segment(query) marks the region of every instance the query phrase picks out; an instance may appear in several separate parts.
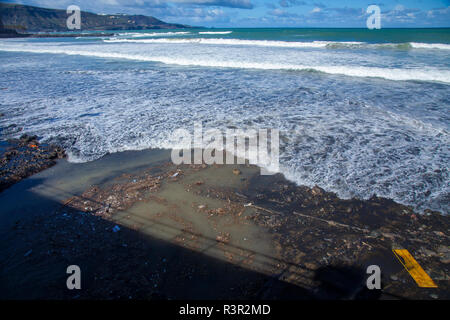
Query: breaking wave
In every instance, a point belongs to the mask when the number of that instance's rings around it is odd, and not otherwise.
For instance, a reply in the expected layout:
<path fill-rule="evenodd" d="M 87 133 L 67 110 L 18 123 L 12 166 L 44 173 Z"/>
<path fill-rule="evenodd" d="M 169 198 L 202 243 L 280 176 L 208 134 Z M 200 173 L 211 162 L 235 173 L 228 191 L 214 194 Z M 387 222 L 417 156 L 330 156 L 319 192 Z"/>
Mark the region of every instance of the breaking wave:
<path fill-rule="evenodd" d="M 131 39 L 123 39 L 111 38 L 109 39 L 104 39 L 103 42 L 118 43 L 163 43 L 182 44 L 186 43 L 191 44 L 224 45 L 258 46 L 269 47 L 300 48 L 308 48 L 353 49 L 363 48 L 382 49 L 401 49 L 405 50 L 412 49 L 431 49 L 450 50 L 450 44 L 428 43 L 417 43 L 413 42 L 409 43 L 383 43 L 349 42 L 316 41 L 308 42 L 281 41 L 263 40 L 228 39 L 220 38 L 200 38 L 166 39 L 162 38 L 158 39 L 143 39 L 139 40 Z M 213 32 L 209 33 L 203 32 L 199 32 L 199 34 L 225 34 L 227 33 Z"/>
<path fill-rule="evenodd" d="M 199 32 L 199 34 L 203 34 L 210 35 L 219 34 L 221 35 L 230 34 L 233 32 L 231 31 L 202 31 L 204 32 Z"/>
<path fill-rule="evenodd" d="M 145 37 L 149 37 L 168 36 L 174 36 L 187 35 L 191 33 L 189 32 L 152 32 L 150 33 L 120 33 L 117 35 L 122 36 L 127 36 L 135 38 Z"/>
<path fill-rule="evenodd" d="M 448 44 L 430 43 L 419 43 L 411 42 L 410 44 L 413 48 L 422 49 L 437 49 L 446 50 L 450 50 L 450 45 Z"/>
<path fill-rule="evenodd" d="M 103 40 L 104 42 L 119 43 L 127 43 L 125 42 L 134 43 L 164 43 L 181 44 L 185 43 L 190 44 L 228 45 L 262 46 L 267 47 L 301 48 L 325 48 L 329 42 L 316 41 L 312 42 L 295 42 L 281 41 L 259 40 L 226 39 L 218 38 L 201 38 L 179 39 L 163 39 L 144 39 L 140 40 L 126 39 L 107 39 Z"/>
<path fill-rule="evenodd" d="M 450 83 L 450 70 L 442 70 L 435 68 L 412 69 L 400 68 L 389 68 L 343 65 L 308 65 L 285 63 L 257 62 L 208 58 L 206 55 L 202 60 L 194 57 L 190 58 L 159 56 L 153 56 L 148 54 L 130 54 L 118 52 L 104 52 L 97 50 L 92 51 L 82 50 L 73 50 L 69 48 L 42 48 L 20 47 L 2 47 L 0 50 L 6 51 L 57 54 L 78 55 L 83 56 L 105 58 L 134 60 L 139 61 L 156 62 L 173 65 L 228 68 L 271 70 L 313 71 L 330 74 L 341 75 L 356 77 L 372 77 L 398 81 L 416 80 L 417 81 L 433 81 L 446 83 Z"/>
<path fill-rule="evenodd" d="M 370 44 L 359 42 L 300 42 L 244 40 L 264 45 L 223 45 L 211 46 L 192 44 L 170 45 L 167 38 L 161 44 L 147 45 L 127 34 L 134 43 L 106 43 L 97 39 L 50 39 L 0 40 L 0 71 L 2 75 L 1 126 L 6 129 L 1 134 L 20 135 L 17 127 L 39 136 L 43 142 L 60 143 L 67 151 L 70 161 L 83 162 L 97 159 L 106 154 L 120 151 L 173 147 L 169 134 L 179 128 L 191 128 L 192 121 L 201 121 L 206 128 L 280 129 L 280 168 L 287 178 L 297 183 L 310 186 L 318 185 L 344 198 L 353 197 L 368 198 L 374 193 L 420 209 L 428 208 L 446 213 L 449 209 L 450 197 L 449 170 L 449 98 L 450 82 L 449 51 L 441 46 L 419 48 L 421 44 Z M 393 80 L 418 80 L 422 81 L 386 81 L 381 78 Z M 280 72 L 271 70 L 294 70 L 294 72 Z M 296 47 L 283 47 L 287 43 Z M 6 130 L 12 124 L 18 126 Z"/>

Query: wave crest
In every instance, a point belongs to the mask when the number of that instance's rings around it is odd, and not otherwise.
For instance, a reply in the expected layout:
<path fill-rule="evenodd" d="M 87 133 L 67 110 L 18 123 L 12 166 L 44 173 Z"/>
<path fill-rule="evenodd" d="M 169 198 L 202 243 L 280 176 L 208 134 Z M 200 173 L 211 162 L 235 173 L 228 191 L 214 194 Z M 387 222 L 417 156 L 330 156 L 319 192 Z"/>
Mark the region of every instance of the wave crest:
<path fill-rule="evenodd" d="M 231 60 L 207 59 L 201 60 L 197 58 L 177 58 L 162 56 L 157 56 L 138 54 L 132 54 L 113 52 L 103 52 L 96 50 L 91 51 L 77 50 L 73 50 L 65 48 L 39 49 L 23 47 L 16 48 L 12 47 L 1 47 L 0 51 L 41 53 L 76 55 L 104 58 L 121 59 L 140 61 L 156 62 L 173 65 L 229 68 L 249 69 L 272 70 L 314 71 L 338 75 L 343 75 L 357 77 L 373 77 L 399 81 L 413 80 L 422 81 L 433 81 L 446 83 L 450 83 L 450 70 L 443 70 L 432 68 L 415 69 L 370 67 L 346 65 L 309 65 L 282 63 L 256 62 L 235 61 Z"/>

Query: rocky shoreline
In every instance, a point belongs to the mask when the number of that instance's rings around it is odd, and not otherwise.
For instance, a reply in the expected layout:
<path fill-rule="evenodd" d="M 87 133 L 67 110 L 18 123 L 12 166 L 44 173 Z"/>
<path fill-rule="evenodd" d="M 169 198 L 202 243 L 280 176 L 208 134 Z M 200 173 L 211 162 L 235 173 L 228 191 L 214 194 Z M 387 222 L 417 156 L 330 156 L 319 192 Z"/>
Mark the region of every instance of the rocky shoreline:
<path fill-rule="evenodd" d="M 23 179 L 52 166 L 56 163 L 56 159 L 60 159 L 65 157 L 65 153 L 63 149 L 58 146 L 39 143 L 36 136 L 32 136 L 25 134 L 18 139 L 12 139 L 0 142 L 0 192 Z"/>

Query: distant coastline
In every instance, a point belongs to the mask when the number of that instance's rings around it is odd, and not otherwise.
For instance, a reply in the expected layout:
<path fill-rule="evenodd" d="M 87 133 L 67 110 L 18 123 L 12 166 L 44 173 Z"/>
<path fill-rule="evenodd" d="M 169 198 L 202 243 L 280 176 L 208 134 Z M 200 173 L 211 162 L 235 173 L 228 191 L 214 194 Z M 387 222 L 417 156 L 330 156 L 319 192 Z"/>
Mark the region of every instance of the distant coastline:
<path fill-rule="evenodd" d="M 56 38 L 71 37 L 71 38 L 78 37 L 92 37 L 105 36 L 107 37 L 114 36 L 114 33 L 103 33 L 95 34 L 73 33 L 62 34 L 40 33 L 19 33 L 15 32 L 15 30 L 6 29 L 5 33 L 5 29 L 4 29 L 0 31 L 0 38 Z"/>
<path fill-rule="evenodd" d="M 20 37 L 29 36 L 25 32 L 29 33 L 44 32 L 55 32 L 68 31 L 66 23 L 68 16 L 66 10 L 43 8 L 39 7 L 8 3 L 0 3 L 0 33 L 1 37 Z M 119 14 L 97 14 L 89 12 L 81 11 L 82 22 L 81 26 L 81 30 L 85 31 L 124 30 L 141 30 L 164 29 L 171 29 L 190 28 L 190 26 L 179 24 L 168 23 L 151 16 Z"/>

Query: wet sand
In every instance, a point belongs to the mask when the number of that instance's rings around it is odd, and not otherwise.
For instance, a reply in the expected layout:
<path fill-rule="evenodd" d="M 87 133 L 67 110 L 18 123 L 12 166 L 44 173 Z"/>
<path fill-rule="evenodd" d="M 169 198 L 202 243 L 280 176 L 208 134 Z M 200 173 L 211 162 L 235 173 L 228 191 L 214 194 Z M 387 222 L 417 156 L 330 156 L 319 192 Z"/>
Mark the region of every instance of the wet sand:
<path fill-rule="evenodd" d="M 167 150 L 146 150 L 113 154 L 89 163 L 75 164 L 61 160 L 54 166 L 22 181 L 0 193 L 1 245 L 1 298 L 20 299 L 263 299 L 446 299 L 450 297 L 448 270 L 449 256 L 449 218 L 433 211 L 422 215 L 414 213 L 412 209 L 387 199 L 373 197 L 369 200 L 344 200 L 319 188 L 300 187 L 288 181 L 281 175 L 261 176 L 258 167 L 246 165 L 173 165 Z M 419 288 L 391 251 L 397 248 L 407 248 L 440 288 Z M 382 272 L 382 290 L 370 291 L 366 288 L 366 267 L 373 264 L 379 265 Z M 82 289 L 71 291 L 66 288 L 66 267 L 72 264 L 79 265 L 82 271 Z"/>

